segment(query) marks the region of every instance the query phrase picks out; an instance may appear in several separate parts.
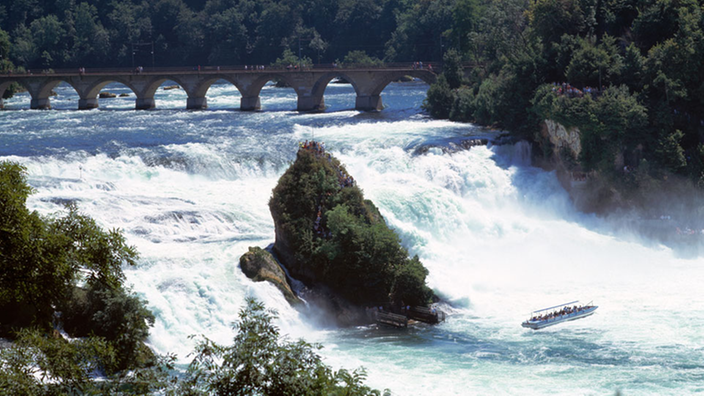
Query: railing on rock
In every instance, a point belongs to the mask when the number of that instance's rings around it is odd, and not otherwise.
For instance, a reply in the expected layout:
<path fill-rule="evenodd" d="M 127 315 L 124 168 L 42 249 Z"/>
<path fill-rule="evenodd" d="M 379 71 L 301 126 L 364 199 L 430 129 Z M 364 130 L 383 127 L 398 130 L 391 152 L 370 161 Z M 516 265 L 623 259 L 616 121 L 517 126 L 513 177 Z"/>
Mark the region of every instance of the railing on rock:
<path fill-rule="evenodd" d="M 427 323 L 435 324 L 445 320 L 445 313 L 435 308 L 431 308 L 420 306 L 412 306 L 407 312 L 408 318 Z"/>
<path fill-rule="evenodd" d="M 382 311 L 380 312 L 376 312 L 375 315 L 377 323 L 383 324 L 399 328 L 403 327 L 407 327 L 409 319 L 406 316 Z"/>

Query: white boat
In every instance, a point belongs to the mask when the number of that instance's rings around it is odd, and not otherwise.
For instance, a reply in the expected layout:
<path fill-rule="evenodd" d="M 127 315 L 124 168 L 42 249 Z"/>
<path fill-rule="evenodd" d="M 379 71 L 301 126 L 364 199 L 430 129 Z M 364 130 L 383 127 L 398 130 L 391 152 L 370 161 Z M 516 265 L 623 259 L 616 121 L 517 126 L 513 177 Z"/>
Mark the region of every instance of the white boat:
<path fill-rule="evenodd" d="M 557 324 L 573 320 L 584 318 L 593 314 L 598 307 L 594 305 L 590 302 L 585 305 L 580 304 L 578 300 L 538 310 L 532 312 L 530 318 L 522 323 L 522 327 L 530 328 L 536 330 Z"/>

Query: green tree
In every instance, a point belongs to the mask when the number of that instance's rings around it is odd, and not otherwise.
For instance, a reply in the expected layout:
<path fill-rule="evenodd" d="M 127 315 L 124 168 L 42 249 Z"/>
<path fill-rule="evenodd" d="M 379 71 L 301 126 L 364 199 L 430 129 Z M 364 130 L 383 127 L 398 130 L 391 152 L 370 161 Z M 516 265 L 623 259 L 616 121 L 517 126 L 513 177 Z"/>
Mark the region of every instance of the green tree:
<path fill-rule="evenodd" d="M 442 36 L 453 27 L 453 13 L 454 0 L 440 0 L 436 1 L 422 1 L 406 3 L 406 8 L 399 12 L 397 19 L 398 26 L 386 44 L 386 59 L 396 61 L 437 61 L 442 59 Z"/>
<path fill-rule="evenodd" d="M 660 137 L 655 151 L 658 161 L 667 169 L 673 172 L 676 172 L 687 164 L 684 154 L 684 150 L 679 144 L 684 135 L 680 130 L 676 130 L 672 133 L 663 132 Z"/>
<path fill-rule="evenodd" d="M 586 39 L 583 39 L 579 48 L 575 51 L 569 64 L 566 70 L 566 78 L 570 83 L 580 87 L 584 87 L 588 86 L 595 87 L 600 87 L 606 78 L 606 70 L 609 64 L 609 56 L 605 50 L 595 45 Z"/>
<path fill-rule="evenodd" d="M 299 20 L 287 4 L 273 2 L 261 12 L 260 22 L 256 29 L 256 50 L 255 55 L 263 59 L 272 59 L 280 52 L 282 48 L 289 48 L 296 42 L 298 37 L 296 28 L 299 24 Z"/>
<path fill-rule="evenodd" d="M 247 299 L 246 306 L 240 311 L 239 320 L 234 326 L 237 331 L 231 346 L 223 346 L 205 338 L 196 345 L 195 356 L 188 369 L 188 374 L 178 393 L 190 395 L 212 394 L 219 395 L 314 395 L 380 395 L 379 391 L 373 390 L 363 384 L 365 376 L 363 368 L 356 370 L 351 374 L 344 369 L 334 372 L 324 364 L 316 351 L 321 347 L 301 340 L 293 342 L 288 341 L 282 337 L 279 330 L 273 323 L 277 312 L 265 309 L 264 305 L 252 299 Z"/>
<path fill-rule="evenodd" d="M 426 98 L 423 103 L 423 107 L 433 118 L 445 119 L 449 118 L 450 112 L 454 102 L 454 96 L 445 76 L 441 74 L 435 83 L 431 85 L 428 90 Z"/>
<path fill-rule="evenodd" d="M 455 4 L 452 13 L 453 21 L 452 28 L 448 35 L 454 43 L 457 50 L 461 55 L 469 49 L 469 34 L 476 29 L 479 22 L 481 7 L 477 0 L 458 0 Z"/>
<path fill-rule="evenodd" d="M 321 55 L 325 53 L 329 47 L 329 43 L 323 40 L 316 30 L 313 38 L 310 42 L 309 47 L 315 51 L 316 51 L 318 64 L 320 63 Z"/>
<path fill-rule="evenodd" d="M 372 56 L 381 56 L 383 48 L 379 45 L 374 46 L 368 44 L 383 44 L 383 41 L 379 41 L 379 34 L 381 29 L 389 30 L 385 27 L 379 26 L 379 21 L 382 14 L 382 1 L 376 0 L 343 0 L 339 2 L 339 7 L 334 20 L 335 31 L 334 35 L 338 51 L 338 56 L 361 47 L 372 53 Z"/>
<path fill-rule="evenodd" d="M 311 59 L 307 57 L 299 58 L 290 48 L 285 48 L 280 58 L 276 58 L 278 59 L 270 65 L 279 68 L 285 68 L 290 65 L 295 66 L 299 65 L 304 68 L 311 67 L 313 63 Z"/>
<path fill-rule="evenodd" d="M 116 370 L 146 366 L 154 359 L 150 350 L 142 344 L 155 317 L 146 309 L 144 301 L 129 293 L 123 288 L 124 276 L 122 265 L 134 265 L 137 255 L 135 249 L 128 244 L 119 230 L 103 231 L 93 219 L 79 213 L 76 205 L 68 205 L 65 215 L 44 218 L 26 208 L 26 199 L 33 190 L 27 185 L 25 168 L 12 162 L 0 162 L 0 273 L 0 334 L 10 338 L 19 329 L 34 326 L 44 330 L 52 329 L 55 311 L 65 311 L 66 332 L 75 337 L 94 334 L 105 338 L 118 353 Z M 78 281 L 86 284 L 87 292 L 77 287 Z"/>
<path fill-rule="evenodd" d="M 360 50 L 350 51 L 350 52 L 346 54 L 343 60 L 336 62 L 342 67 L 375 67 L 382 66 L 383 62 L 377 58 L 373 58 L 368 55 L 365 51 Z"/>
<path fill-rule="evenodd" d="M 12 45 L 10 35 L 6 32 L 0 28 L 0 73 L 6 73 L 15 69 L 15 65 L 10 61 L 10 57 Z M 12 97 L 14 93 L 18 91 L 20 87 L 17 83 L 12 83 L 5 91 L 2 96 L 3 99 L 7 99 Z"/>
<path fill-rule="evenodd" d="M 461 55 L 456 49 L 451 49 L 445 53 L 443 60 L 443 73 L 451 90 L 456 89 L 462 85 L 464 70 L 463 69 Z"/>
<path fill-rule="evenodd" d="M 96 372 L 103 373 L 112 368 L 118 355 L 110 343 L 99 337 L 80 338 L 67 340 L 61 337 L 52 337 L 35 330 L 21 330 L 12 347 L 0 349 L 0 389 L 7 394 L 32 396 L 48 395 L 95 394 L 149 394 L 172 387 L 176 379 L 169 374 L 173 371 L 175 357 L 170 355 L 159 357 L 154 365 L 135 369 L 130 375 L 108 375 L 99 379 L 94 376 Z"/>
<path fill-rule="evenodd" d="M 559 41 L 564 34 L 573 35 L 577 35 L 585 29 L 586 25 L 585 16 L 578 0 L 537 0 L 532 2 L 528 12 L 530 23 L 534 33 L 539 36 L 543 43 L 550 43 Z"/>
<path fill-rule="evenodd" d="M 641 55 L 640 51 L 633 42 L 626 48 L 623 63 L 623 68 L 620 74 L 621 76 L 621 81 L 634 91 L 640 91 L 643 86 L 644 71 L 645 58 Z"/>
<path fill-rule="evenodd" d="M 208 18 L 207 27 L 206 41 L 214 43 L 207 58 L 208 64 L 237 64 L 242 63 L 247 60 L 247 52 L 246 45 L 248 41 L 247 31 L 243 23 L 244 17 L 235 8 L 231 8 L 219 13 L 212 15 Z"/>
<path fill-rule="evenodd" d="M 648 50 L 656 44 L 666 38 L 672 37 L 677 30 L 677 25 L 678 11 L 677 6 L 678 2 L 670 0 L 663 0 L 659 1 L 651 0 L 639 5 L 640 11 L 637 17 L 633 22 L 632 28 L 638 47 L 644 50 Z M 697 3 L 690 0 L 681 3 Z"/>
<path fill-rule="evenodd" d="M 13 43 L 11 47 L 11 57 L 16 65 L 21 66 L 32 66 L 39 57 L 39 53 L 33 39 L 32 32 L 24 25 L 19 25 L 12 33 L 13 39 Z"/>

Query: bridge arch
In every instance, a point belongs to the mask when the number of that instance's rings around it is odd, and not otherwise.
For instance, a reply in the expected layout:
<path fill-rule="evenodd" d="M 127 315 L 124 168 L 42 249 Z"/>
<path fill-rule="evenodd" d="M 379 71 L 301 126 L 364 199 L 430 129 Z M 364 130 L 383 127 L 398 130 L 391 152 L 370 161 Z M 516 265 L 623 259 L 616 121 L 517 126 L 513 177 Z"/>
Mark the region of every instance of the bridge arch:
<path fill-rule="evenodd" d="M 324 75 L 317 80 L 313 87 L 311 91 L 311 96 L 323 96 L 326 89 L 330 82 L 335 78 L 339 78 L 343 79 L 351 84 L 357 94 L 361 93 L 360 92 L 357 83 L 354 79 L 347 75 L 343 72 L 331 72 Z"/>
<path fill-rule="evenodd" d="M 31 96 L 31 109 L 51 109 L 51 104 L 50 97 L 54 88 L 64 81 L 66 83 L 73 88 L 79 96 L 81 95 L 80 88 L 75 83 L 72 78 L 66 77 L 54 77 L 50 75 L 46 79 L 42 79 L 39 84 L 35 84 L 27 83 L 25 86 Z"/>
<path fill-rule="evenodd" d="M 188 84 L 183 79 L 173 75 L 160 75 L 149 79 L 144 82 L 141 94 L 137 94 L 138 96 L 136 107 L 138 109 L 148 109 L 153 108 L 156 106 L 154 97 L 156 92 L 165 82 L 170 81 L 174 82 L 185 91 L 188 96 L 187 103 L 187 108 L 191 108 L 191 101 L 193 89 L 192 84 Z"/>
<path fill-rule="evenodd" d="M 246 74 L 237 75 L 239 84 L 238 87 L 242 96 L 241 101 L 240 110 L 246 111 L 257 110 L 261 109 L 261 102 L 260 95 L 263 88 L 269 81 L 281 81 L 287 86 L 293 89 L 297 96 L 300 105 L 301 98 L 304 94 L 295 80 L 293 76 L 285 72 L 267 72 L 265 73 L 257 72 Z"/>
<path fill-rule="evenodd" d="M 96 98 L 102 89 L 107 85 L 114 82 L 122 84 L 129 88 L 137 97 L 141 96 L 141 91 L 127 80 L 119 77 L 113 77 L 111 76 L 98 79 L 88 86 L 81 94 L 82 99 Z"/>
<path fill-rule="evenodd" d="M 405 71 L 400 71 L 388 73 L 376 85 L 371 94 L 376 96 L 380 95 L 383 90 L 392 82 L 405 77 L 408 76 L 421 79 L 429 85 L 430 85 L 436 81 L 437 77 L 435 74 L 427 70 L 409 70 Z"/>
<path fill-rule="evenodd" d="M 311 90 L 308 106 L 314 110 L 323 110 L 325 107 L 325 92 L 331 81 L 336 78 L 342 79 L 350 83 L 353 88 L 356 95 L 359 96 L 361 91 L 356 80 L 351 76 L 341 70 L 339 71 L 335 70 L 325 74 L 316 80 Z"/>
<path fill-rule="evenodd" d="M 243 95 L 244 90 L 239 80 L 236 79 L 231 76 L 223 74 L 224 75 L 216 75 L 210 78 L 200 81 L 191 94 L 197 97 L 204 97 L 213 84 L 220 80 L 224 80 L 233 85 L 234 85 L 241 95 Z"/>
<path fill-rule="evenodd" d="M 136 86 L 126 79 L 118 77 L 111 76 L 97 79 L 91 83 L 81 92 L 79 91 L 81 97 L 79 103 L 79 109 L 90 109 L 99 107 L 98 99 L 98 95 L 105 86 L 111 83 L 118 83 L 123 85 L 130 89 L 135 94 L 137 102 L 136 108 L 140 108 L 140 100 L 142 97 L 141 93 L 137 86 Z M 151 99 L 152 106 L 147 108 L 153 107 L 153 98 Z"/>
<path fill-rule="evenodd" d="M 253 80 L 247 87 L 245 91 L 241 91 L 243 95 L 252 96 L 259 96 L 263 87 L 270 81 L 282 81 L 288 86 L 292 87 L 299 96 L 301 93 L 299 89 L 295 83 L 292 78 L 284 73 L 266 73 L 260 75 Z"/>
<path fill-rule="evenodd" d="M 142 96 L 145 98 L 154 98 L 155 93 L 162 84 L 167 81 L 173 81 L 186 91 L 186 93 L 190 95 L 190 87 L 183 82 L 180 78 L 174 76 L 168 75 L 162 75 L 164 76 L 159 76 L 147 81 L 144 85 L 145 85 L 142 92 Z"/>
<path fill-rule="evenodd" d="M 18 80 L 6 80 L 0 83 L 0 109 L 4 108 L 4 104 L 2 99 L 5 92 L 13 83 L 17 83 L 18 84 L 26 90 L 29 91 L 30 87 L 26 84 L 24 80 L 20 79 L 16 79 Z"/>
<path fill-rule="evenodd" d="M 189 90 L 187 90 L 188 96 L 189 94 L 187 108 L 190 109 L 203 109 L 207 108 L 207 99 L 206 95 L 208 91 L 216 82 L 221 80 L 226 81 L 234 86 L 240 94 L 241 97 L 244 97 L 242 83 L 231 75 L 225 74 L 209 75 L 208 78 L 201 80 Z"/>

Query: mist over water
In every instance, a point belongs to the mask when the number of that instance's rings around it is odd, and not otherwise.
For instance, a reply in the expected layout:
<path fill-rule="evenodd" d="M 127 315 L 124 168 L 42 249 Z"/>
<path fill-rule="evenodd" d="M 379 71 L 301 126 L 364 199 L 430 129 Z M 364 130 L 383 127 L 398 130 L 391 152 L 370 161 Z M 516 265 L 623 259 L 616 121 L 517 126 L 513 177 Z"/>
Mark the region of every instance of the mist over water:
<path fill-rule="evenodd" d="M 134 111 L 134 97 L 101 100 L 101 109 L 86 111 L 25 111 L 30 99 L 25 93 L 5 102 L 9 111 L 0 112 L 0 159 L 16 160 L 27 166 L 31 185 L 37 190 L 27 204 L 41 213 L 56 213 L 64 202 L 72 201 L 106 228 L 119 227 L 141 254 L 138 266 L 126 269 L 127 279 L 158 318 L 148 341 L 159 353 L 174 352 L 185 366 L 194 343 L 187 336 L 201 333 L 220 343 L 232 342 L 232 325 L 247 296 L 257 297 L 281 314 L 277 322 L 285 334 L 325 345 L 321 353 L 334 368 L 366 367 L 370 385 L 400 395 L 449 394 L 613 394 L 619 388 L 624 395 L 694 394 L 704 390 L 704 260 L 699 256 L 684 259 L 668 248 L 616 230 L 608 221 L 577 212 L 554 174 L 530 166 L 527 144 L 476 146 L 464 151 L 453 149 L 464 139 L 491 138 L 495 133 L 469 125 L 427 119 L 419 109 L 428 86 L 414 83 L 392 84 L 382 93 L 386 109 L 378 113 L 354 112 L 354 90 L 348 85 L 329 85 L 324 98 L 329 110 L 319 114 L 297 113 L 294 90 L 264 87 L 261 113 L 240 112 L 238 91 L 229 84 L 215 85 L 208 91 L 208 111 L 186 111 L 183 90 L 158 91 L 155 111 Z M 274 241 L 274 228 L 267 204 L 276 181 L 294 159 L 299 140 L 321 140 L 345 165 L 369 199 L 373 200 L 412 256 L 417 253 L 430 272 L 429 285 L 448 302 L 449 320 L 437 326 L 420 326 L 405 330 L 366 328 L 337 329 L 319 326 L 308 316 L 291 309 L 274 286 L 249 281 L 238 268 L 239 257 L 251 246 L 266 246 Z M 594 316 L 536 332 L 519 326 L 532 310 L 578 299 L 600 305 Z M 78 97 L 70 87 L 60 86 L 51 104 L 56 108 L 75 109 Z M 116 94 L 130 91 L 117 84 L 105 89 Z"/>

